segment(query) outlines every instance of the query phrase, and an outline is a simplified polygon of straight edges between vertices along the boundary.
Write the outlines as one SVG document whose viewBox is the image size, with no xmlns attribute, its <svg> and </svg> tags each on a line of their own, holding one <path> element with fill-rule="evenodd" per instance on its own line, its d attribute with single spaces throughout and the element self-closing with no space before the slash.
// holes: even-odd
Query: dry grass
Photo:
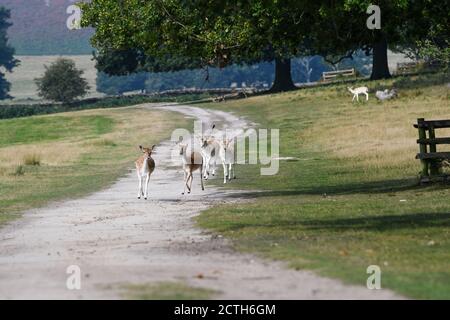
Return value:
<svg viewBox="0 0 450 320">
<path fill-rule="evenodd" d="M 278 174 L 274 176 L 261 176 L 257 165 L 238 169 L 238 183 L 226 187 L 265 191 L 255 194 L 257 201 L 243 204 L 227 204 L 210 209 L 198 217 L 199 225 L 232 239 L 237 249 L 288 262 L 295 269 L 313 269 L 321 274 L 342 279 L 364 287 L 367 279 L 366 269 L 368 265 L 376 264 L 382 267 L 382 286 L 414 298 L 446 299 L 450 297 L 449 279 L 450 225 L 449 188 L 447 184 L 426 186 L 418 186 L 416 176 L 422 165 L 414 157 L 418 150 L 416 140 L 418 135 L 413 126 L 417 118 L 438 119 L 450 117 L 449 80 L 440 82 L 425 78 L 415 83 L 408 78 L 399 89 L 400 97 L 393 101 L 382 103 L 375 101 L 372 90 L 370 102 L 354 103 L 343 85 L 336 85 L 324 88 L 308 89 L 277 95 L 259 97 L 207 106 L 233 111 L 261 124 L 261 128 L 280 128 L 280 156 L 295 156 L 303 161 L 281 162 Z M 390 87 L 396 79 L 384 82 L 368 82 L 355 85 Z M 450 136 L 449 130 L 436 130 L 437 136 Z"/>
<path fill-rule="evenodd" d="M 26 154 L 23 159 L 23 162 L 25 165 L 38 166 L 41 164 L 41 159 L 40 155 L 36 153 L 31 153 L 33 154 Z"/>
<path fill-rule="evenodd" d="M 17 121 L 38 120 L 44 117 L 49 119 L 47 129 L 55 125 L 60 126 L 62 117 L 70 124 L 67 128 L 71 135 L 63 135 L 55 140 L 26 142 L 0 147 L 0 224 L 11 217 L 10 213 L 21 211 L 28 208 L 43 205 L 50 201 L 70 197 L 80 196 L 99 189 L 111 183 L 126 171 L 127 167 L 132 167 L 134 160 L 140 155 L 137 146 L 142 144 L 151 145 L 170 137 L 170 132 L 180 125 L 186 125 L 186 120 L 175 114 L 157 111 L 153 111 L 139 107 L 91 110 L 21 119 Z M 107 118 L 113 120 L 112 129 L 99 134 L 95 129 L 96 123 L 91 119 L 98 116 L 100 120 Z M 15 127 L 16 122 L 0 121 L 0 126 Z M 71 118 L 90 120 L 89 125 L 81 121 L 70 121 Z"/>
<path fill-rule="evenodd" d="M 446 94 L 446 88 L 442 86 L 433 88 L 426 95 L 437 97 L 432 99 L 411 99 L 410 92 L 398 100 L 381 103 L 377 102 L 372 95 L 371 102 L 358 104 L 346 103 L 329 107 L 328 111 L 334 119 L 331 123 L 328 117 L 319 118 L 316 123 L 306 132 L 301 132 L 302 139 L 315 141 L 315 150 L 328 152 L 340 159 L 352 161 L 355 165 L 366 168 L 368 172 L 374 169 L 380 169 L 388 167 L 394 167 L 406 174 L 410 174 L 417 169 L 417 162 L 412 155 L 418 152 L 418 147 L 415 141 L 417 137 L 417 131 L 413 126 L 417 119 L 422 117 L 435 119 L 438 113 L 440 118 L 450 118 L 449 100 Z M 437 136 L 450 136 L 450 130 L 446 129 L 437 130 Z M 327 99 L 334 99 L 333 95 L 338 96 L 342 93 L 333 93 Z M 449 150 L 448 146 L 438 146 L 443 151 Z M 320 99 L 320 93 L 315 93 Z"/>
</svg>

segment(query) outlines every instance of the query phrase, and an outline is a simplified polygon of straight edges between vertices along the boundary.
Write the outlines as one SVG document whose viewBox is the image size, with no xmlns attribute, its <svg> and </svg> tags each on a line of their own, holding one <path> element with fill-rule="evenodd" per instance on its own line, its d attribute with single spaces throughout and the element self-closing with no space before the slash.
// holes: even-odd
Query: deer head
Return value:
<svg viewBox="0 0 450 320">
<path fill-rule="evenodd" d="M 155 147 L 155 146 L 154 144 L 151 148 L 145 147 L 144 147 L 140 145 L 139 148 L 143 153 L 146 158 L 151 158 L 151 156 Z"/>
</svg>

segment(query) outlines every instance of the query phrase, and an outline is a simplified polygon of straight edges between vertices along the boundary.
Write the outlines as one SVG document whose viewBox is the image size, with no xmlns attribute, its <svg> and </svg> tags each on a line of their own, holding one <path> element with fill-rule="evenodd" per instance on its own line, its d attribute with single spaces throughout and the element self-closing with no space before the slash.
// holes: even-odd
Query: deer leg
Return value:
<svg viewBox="0 0 450 320">
<path fill-rule="evenodd" d="M 215 176 L 216 170 L 216 157 L 213 157 L 212 160 L 212 175 Z"/>
<path fill-rule="evenodd" d="M 188 180 L 190 180 L 188 188 L 188 193 L 191 193 L 192 187 L 193 175 L 192 170 L 189 174 Z"/>
<path fill-rule="evenodd" d="M 370 100 L 369 99 L 369 94 L 367 93 L 365 93 L 366 97 L 366 101 Z"/>
<path fill-rule="evenodd" d="M 224 180 L 224 184 L 226 184 L 227 180 L 227 164 L 226 166 L 225 162 L 223 162 L 223 168 Z"/>
<path fill-rule="evenodd" d="M 206 157 L 203 158 L 205 165 L 203 169 L 203 166 L 201 172 L 204 172 L 203 178 L 204 176 L 205 180 L 207 180 L 209 176 L 209 164 L 210 158 Z"/>
<path fill-rule="evenodd" d="M 201 185 L 202 191 L 204 191 L 204 187 L 203 178 L 202 174 L 200 174 Z M 202 170 L 203 168 L 203 164 L 201 168 Z M 201 169 L 200 172 L 202 171 Z"/>
<path fill-rule="evenodd" d="M 185 194 L 187 183 L 187 173 L 188 172 L 184 171 L 184 179 L 183 177 L 184 186 L 182 194 L 183 195 Z"/>
<path fill-rule="evenodd" d="M 137 194 L 138 199 L 140 199 L 142 194 L 142 183 L 141 174 L 140 176 L 139 171 L 137 174 L 139 183 L 138 196 Z"/>
<path fill-rule="evenodd" d="M 147 200 L 148 196 L 148 187 L 150 179 L 150 173 L 147 173 L 145 184 L 145 190 L 144 199 Z"/>
</svg>

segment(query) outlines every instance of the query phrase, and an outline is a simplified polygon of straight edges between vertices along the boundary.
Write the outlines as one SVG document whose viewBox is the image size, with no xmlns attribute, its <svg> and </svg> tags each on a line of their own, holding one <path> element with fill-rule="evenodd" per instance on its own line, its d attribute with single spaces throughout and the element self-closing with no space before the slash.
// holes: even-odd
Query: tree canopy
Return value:
<svg viewBox="0 0 450 320">
<path fill-rule="evenodd" d="M 95 1 L 82 4 L 83 14 L 83 26 L 93 26 L 96 31 L 92 41 L 95 46 L 104 50 L 126 50 L 139 48 L 147 56 L 160 61 L 167 61 L 167 57 L 188 58 L 197 65 L 222 67 L 234 63 L 275 60 L 282 64 L 284 59 L 288 59 L 300 53 L 302 48 L 301 43 L 311 23 L 307 23 L 310 14 L 305 12 L 308 2 L 290 0 L 281 2 L 275 1 L 207 1 L 203 0 L 179 1 L 171 0 L 137 1 Z"/>
<path fill-rule="evenodd" d="M 147 66 L 159 65 L 161 70 L 167 67 L 167 61 L 173 58 L 182 62 L 184 58 L 201 65 L 212 65 L 222 67 L 234 63 L 276 60 L 274 89 L 279 92 L 293 87 L 290 71 L 290 59 L 295 56 L 319 54 L 331 58 L 351 57 L 357 50 L 362 49 L 368 53 L 373 53 L 373 79 L 390 77 L 387 65 L 387 46 L 411 45 L 424 36 L 423 31 L 413 25 L 429 29 L 434 24 L 442 24 L 442 16 L 449 13 L 436 12 L 436 5 L 430 0 L 332 0 L 325 1 L 280 0 L 215 1 L 207 0 L 126 0 L 94 0 L 82 4 L 83 16 L 82 26 L 93 26 L 96 31 L 92 40 L 94 45 L 104 53 L 117 50 L 125 52 L 132 49 L 152 59 L 147 60 Z M 367 26 L 368 8 L 372 3 L 381 7 L 381 29 L 370 30 Z M 427 20 L 431 12 L 435 15 L 432 19 Z"/>
</svg>

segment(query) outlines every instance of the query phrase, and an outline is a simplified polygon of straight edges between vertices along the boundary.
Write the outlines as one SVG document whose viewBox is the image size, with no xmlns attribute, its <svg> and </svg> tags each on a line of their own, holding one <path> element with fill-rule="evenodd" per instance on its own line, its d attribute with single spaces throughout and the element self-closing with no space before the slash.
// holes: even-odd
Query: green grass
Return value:
<svg viewBox="0 0 450 320">
<path fill-rule="evenodd" d="M 0 120 L 0 225 L 20 216 L 24 210 L 42 206 L 51 201 L 82 196 L 98 190 L 111 184 L 133 166 L 135 159 L 140 156 L 139 145 L 144 144 L 150 146 L 170 137 L 171 130 L 187 124 L 187 120 L 176 114 L 148 110 L 140 107 L 71 112 L 58 115 L 42 116 L 9 120 Z M 150 118 L 153 125 L 147 125 Z"/>
<path fill-rule="evenodd" d="M 111 131 L 114 125 L 113 119 L 106 116 L 72 116 L 68 117 L 62 116 L 56 117 L 33 117 L 21 119 L 1 120 L 0 131 L 0 147 L 3 146 L 16 144 L 33 143 L 62 139 L 70 137 L 74 135 L 87 137 L 105 134 Z"/>
<path fill-rule="evenodd" d="M 188 286 L 187 284 L 179 282 L 158 282 L 160 283 L 144 284 L 130 284 L 121 286 L 122 292 L 122 296 L 127 299 L 136 300 L 203 300 L 210 299 L 216 292 L 212 290 L 208 289 Z"/>
<path fill-rule="evenodd" d="M 292 268 L 313 270 L 322 275 L 339 278 L 347 282 L 365 286 L 367 277 L 366 270 L 369 265 L 380 265 L 382 272 L 382 286 L 413 298 L 450 299 L 450 193 L 447 185 L 417 186 L 417 174 L 420 170 L 420 163 L 415 159 L 417 132 L 412 126 L 416 118 L 450 118 L 448 87 L 432 84 L 417 94 L 417 87 L 408 82 L 408 87 L 401 87 L 398 100 L 380 103 L 373 98 L 367 103 L 351 103 L 351 97 L 344 86 L 337 85 L 326 88 L 301 90 L 289 93 L 259 97 L 219 104 L 210 104 L 205 107 L 222 109 L 246 116 L 260 124 L 264 128 L 280 128 L 280 156 L 299 157 L 299 162 L 281 162 L 278 174 L 274 176 L 260 176 L 258 166 L 237 166 L 238 179 L 230 187 L 263 190 L 248 196 L 257 199 L 249 203 L 221 205 L 204 212 L 198 219 L 199 225 L 231 238 L 236 248 L 270 258 L 286 261 Z M 389 87 L 399 83 L 388 82 L 366 83 L 371 87 Z"/>
</svg>

